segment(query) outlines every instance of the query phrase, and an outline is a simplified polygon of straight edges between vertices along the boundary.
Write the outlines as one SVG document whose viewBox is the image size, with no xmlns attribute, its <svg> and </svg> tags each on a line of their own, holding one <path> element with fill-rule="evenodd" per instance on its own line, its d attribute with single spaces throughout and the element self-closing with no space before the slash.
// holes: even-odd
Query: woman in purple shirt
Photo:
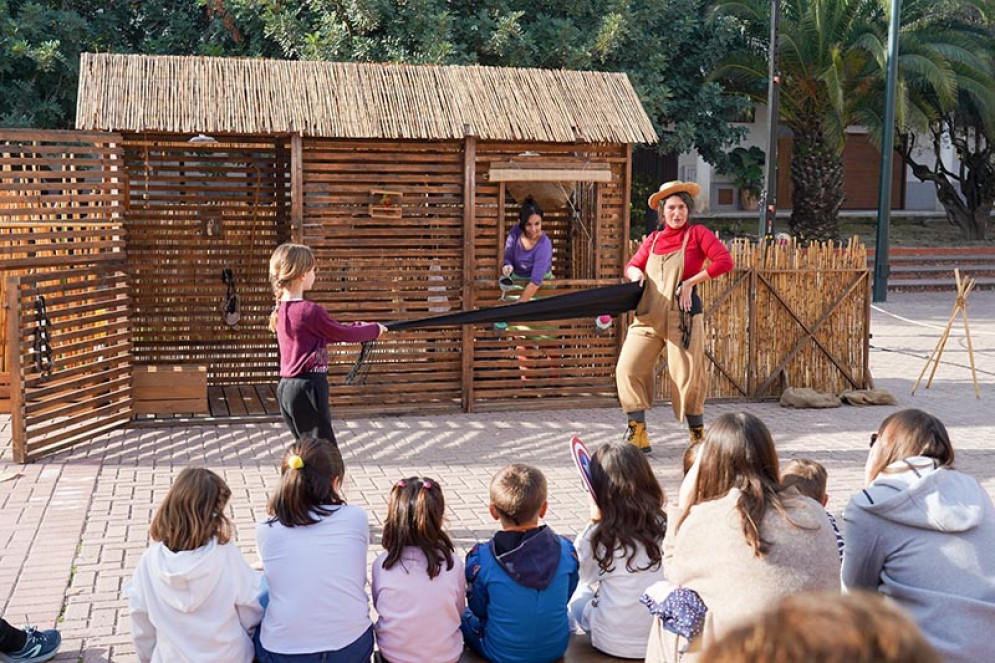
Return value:
<svg viewBox="0 0 995 663">
<path fill-rule="evenodd" d="M 551 241 L 548 236 L 543 233 L 541 228 L 543 212 L 530 195 L 524 202 L 519 212 L 519 224 L 513 227 L 507 238 L 504 255 L 503 275 L 529 281 L 518 298 L 518 302 L 528 302 L 539 289 L 544 279 L 551 277 L 553 249 Z"/>
</svg>

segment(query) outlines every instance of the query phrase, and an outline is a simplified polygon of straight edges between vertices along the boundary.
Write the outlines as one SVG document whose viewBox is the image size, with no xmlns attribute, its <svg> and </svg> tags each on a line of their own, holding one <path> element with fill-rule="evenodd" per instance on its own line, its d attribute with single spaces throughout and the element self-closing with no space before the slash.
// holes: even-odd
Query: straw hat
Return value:
<svg viewBox="0 0 995 663">
<path fill-rule="evenodd" d="M 683 192 L 688 194 L 693 198 L 697 197 L 700 191 L 700 186 L 694 182 L 670 181 L 661 185 L 658 191 L 650 196 L 648 200 L 649 207 L 655 210 L 660 201 L 674 194 Z"/>
</svg>

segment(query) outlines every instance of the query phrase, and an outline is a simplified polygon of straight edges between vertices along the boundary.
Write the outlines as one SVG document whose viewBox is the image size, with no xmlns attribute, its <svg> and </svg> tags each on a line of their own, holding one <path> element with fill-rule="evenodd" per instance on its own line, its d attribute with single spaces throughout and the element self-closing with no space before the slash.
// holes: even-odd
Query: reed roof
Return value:
<svg viewBox="0 0 995 663">
<path fill-rule="evenodd" d="M 625 73 L 464 66 L 426 66 L 372 63 L 345 63 L 189 56 L 161 56 L 82 53 L 76 129 L 140 132 L 243 134 L 300 134 L 317 137 L 388 139 L 462 139 L 465 125 L 480 139 L 548 142 L 655 143 L 658 137 Z"/>
</svg>

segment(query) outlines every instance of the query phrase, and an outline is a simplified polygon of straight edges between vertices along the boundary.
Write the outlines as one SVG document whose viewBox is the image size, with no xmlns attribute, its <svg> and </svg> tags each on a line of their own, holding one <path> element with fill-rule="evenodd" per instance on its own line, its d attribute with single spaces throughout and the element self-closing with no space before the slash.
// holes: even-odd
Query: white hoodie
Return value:
<svg viewBox="0 0 995 663">
<path fill-rule="evenodd" d="M 191 551 L 172 552 L 161 543 L 152 544 L 143 554 L 132 579 L 125 589 L 130 601 L 132 635 L 138 660 L 144 663 L 172 663 L 217 661 L 252 663 L 254 650 L 249 631 L 260 622 L 263 612 L 259 602 L 262 574 L 251 569 L 234 543 L 219 545 L 213 537 L 206 545 Z"/>
<path fill-rule="evenodd" d="M 865 489 L 853 497 L 844 512 L 845 546 L 842 576 L 846 589 L 862 588 L 880 592 L 911 613 L 924 635 L 947 663 L 978 663 L 992 660 L 992 628 L 995 623 L 995 509 L 989 496 L 973 477 L 947 468 L 936 469 L 934 459 L 918 456 L 893 463 Z"/>
</svg>

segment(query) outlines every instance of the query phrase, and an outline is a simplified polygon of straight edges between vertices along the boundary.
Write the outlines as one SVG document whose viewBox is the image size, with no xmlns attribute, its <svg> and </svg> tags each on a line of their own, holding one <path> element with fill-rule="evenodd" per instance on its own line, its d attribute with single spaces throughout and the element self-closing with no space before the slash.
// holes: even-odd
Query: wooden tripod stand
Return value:
<svg viewBox="0 0 995 663">
<path fill-rule="evenodd" d="M 967 298 L 975 284 L 975 279 L 966 276 L 962 281 L 959 273 L 959 269 L 955 269 L 955 277 L 957 285 L 957 295 L 952 313 L 938 343 L 923 368 L 910 394 L 914 395 L 929 365 L 934 364 L 925 388 L 929 389 L 931 385 L 952 327 L 958 313 L 962 315 L 976 398 L 981 399 L 980 390 L 976 372 L 972 345 L 967 314 Z"/>
</svg>

